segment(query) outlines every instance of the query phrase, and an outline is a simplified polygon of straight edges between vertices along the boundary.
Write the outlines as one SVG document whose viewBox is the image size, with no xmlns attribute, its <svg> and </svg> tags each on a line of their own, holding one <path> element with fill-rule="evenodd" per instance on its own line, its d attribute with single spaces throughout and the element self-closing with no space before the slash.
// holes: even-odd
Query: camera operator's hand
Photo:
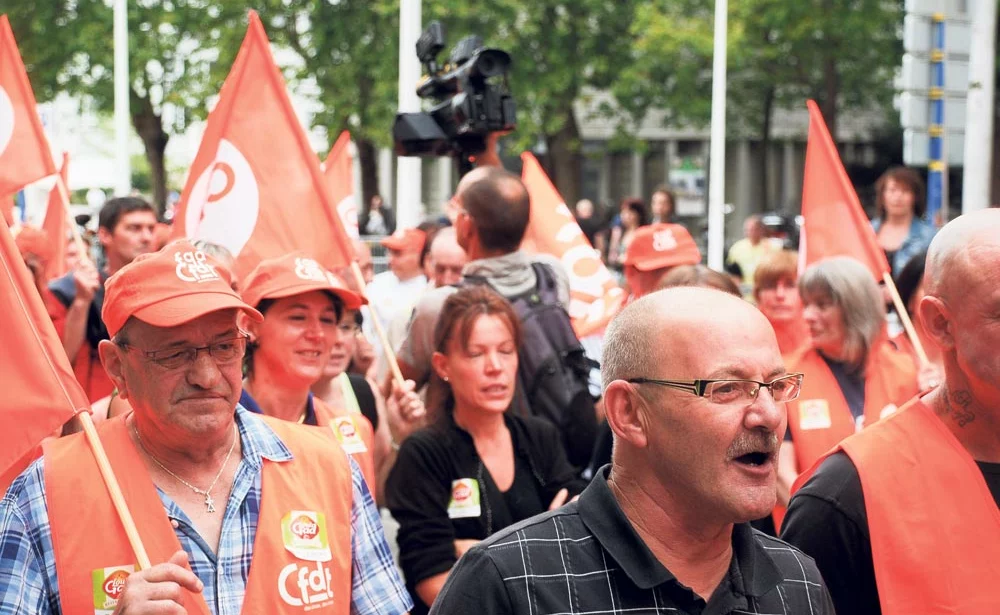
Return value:
<svg viewBox="0 0 1000 615">
<path fill-rule="evenodd" d="M 470 160 L 476 167 L 489 166 L 504 167 L 499 157 L 497 144 L 499 139 L 509 133 L 506 132 L 495 132 L 488 135 L 486 141 L 486 149 L 481 153 L 476 155 L 470 156 Z"/>
</svg>

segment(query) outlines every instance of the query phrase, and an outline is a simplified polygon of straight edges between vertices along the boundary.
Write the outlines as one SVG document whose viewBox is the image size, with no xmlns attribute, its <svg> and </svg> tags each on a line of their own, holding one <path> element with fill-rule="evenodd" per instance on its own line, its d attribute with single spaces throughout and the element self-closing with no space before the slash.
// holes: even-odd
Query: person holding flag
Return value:
<svg viewBox="0 0 1000 615">
<path fill-rule="evenodd" d="M 1000 575 L 1000 419 L 1000 318 L 1000 211 L 989 209 L 962 215 L 944 227 L 931 242 L 924 281 L 926 293 L 917 306 L 929 340 L 941 350 L 945 381 L 929 392 L 913 399 L 892 416 L 842 442 L 802 477 L 787 514 L 782 537 L 815 559 L 839 613 L 897 615 L 915 613 L 931 615 L 990 615 L 1000 612 L 1000 593 L 995 584 Z"/>
<path fill-rule="evenodd" d="M 779 504 L 786 505 L 795 479 L 825 453 L 845 438 L 893 413 L 919 391 L 916 366 L 909 355 L 897 349 L 888 339 L 884 305 L 878 287 L 867 268 L 859 262 L 848 257 L 835 257 L 821 261 L 807 269 L 799 279 L 799 291 L 804 307 L 803 315 L 811 336 L 811 343 L 788 359 L 789 369 L 806 374 L 799 399 L 788 403 L 788 428 L 780 453 L 778 469 Z"/>
<path fill-rule="evenodd" d="M 108 279 L 102 315 L 111 339 L 99 343 L 101 359 L 120 395 L 130 403 L 134 412 L 103 422 L 98 432 L 150 560 L 158 565 L 137 570 L 135 555 L 98 473 L 97 464 L 82 434 L 48 442 L 44 456 L 16 479 L 0 505 L 0 601 L 6 614 L 143 612 L 235 613 L 266 604 L 268 613 L 301 613 L 304 604 L 316 613 L 400 614 L 411 606 L 391 559 L 375 507 L 357 464 L 330 446 L 329 438 L 311 428 L 252 414 L 239 404 L 246 335 L 236 324 L 239 313 L 249 322 L 262 323 L 263 317 L 231 289 L 226 270 L 183 239 L 135 260 Z"/>
<path fill-rule="evenodd" d="M 342 281 L 314 260 L 300 253 L 262 261 L 246 279 L 242 291 L 244 300 L 264 316 L 260 324 L 242 316 L 242 327 L 250 336 L 240 405 L 253 412 L 308 425 L 316 425 L 329 430 L 347 454 L 351 455 L 362 469 L 371 494 L 377 494 L 376 451 L 383 460 L 389 445 L 384 433 L 377 448 L 372 423 L 359 412 L 352 412 L 347 405 L 331 406 L 311 393 L 310 388 L 322 378 L 334 345 L 338 344 L 342 334 L 339 325 L 344 312 L 357 310 L 368 301 L 364 297 L 349 290 Z M 403 403 L 422 406 L 417 394 L 407 391 L 398 396 Z"/>
</svg>

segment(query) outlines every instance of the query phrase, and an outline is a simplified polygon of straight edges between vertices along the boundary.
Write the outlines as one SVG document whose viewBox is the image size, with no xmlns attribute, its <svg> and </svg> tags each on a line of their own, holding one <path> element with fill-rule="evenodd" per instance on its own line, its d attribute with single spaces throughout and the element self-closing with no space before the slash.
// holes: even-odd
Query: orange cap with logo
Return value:
<svg viewBox="0 0 1000 615">
<path fill-rule="evenodd" d="M 387 248 L 393 250 L 418 252 L 422 251 L 426 238 L 426 233 L 420 229 L 412 228 L 406 229 L 398 229 L 391 235 L 382 239 L 380 243 Z"/>
<path fill-rule="evenodd" d="M 172 327 L 186 323 L 211 312 L 226 309 L 239 309 L 245 311 L 253 320 L 262 321 L 262 315 L 243 301 L 230 285 L 230 273 L 222 264 L 195 247 L 185 238 L 170 243 L 158 252 L 141 255 L 110 277 L 105 284 L 105 298 L 102 311 L 102 317 L 110 336 L 114 336 L 131 316 L 149 324 L 160 327 Z"/>
<path fill-rule="evenodd" d="M 247 277 L 242 288 L 242 295 L 247 304 L 257 307 L 262 300 L 282 298 L 315 291 L 326 291 L 338 297 L 344 304 L 347 309 L 354 310 L 367 303 L 366 298 L 350 290 L 340 278 L 324 268 L 316 261 L 300 253 L 294 253 L 261 261 Z"/>
<path fill-rule="evenodd" d="M 627 248 L 623 263 L 634 267 L 640 271 L 653 271 L 662 268 L 701 263 L 701 254 L 692 237 L 685 227 L 677 224 L 659 223 L 640 227 L 636 230 L 632 240 Z"/>
</svg>

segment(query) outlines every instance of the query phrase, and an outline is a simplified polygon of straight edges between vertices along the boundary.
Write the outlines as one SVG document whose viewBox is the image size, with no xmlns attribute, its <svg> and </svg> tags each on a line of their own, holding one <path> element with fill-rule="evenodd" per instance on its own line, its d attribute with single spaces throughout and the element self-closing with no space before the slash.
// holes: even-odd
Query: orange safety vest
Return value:
<svg viewBox="0 0 1000 615">
<path fill-rule="evenodd" d="M 313 395 L 313 406 L 318 426 L 329 427 L 346 452 L 357 462 L 361 469 L 365 479 L 374 498 L 377 484 L 376 482 L 374 456 L 374 433 L 371 423 L 365 416 L 339 408 L 335 408 Z"/>
<path fill-rule="evenodd" d="M 995 615 L 1000 612 L 1000 592 L 995 585 L 1000 577 L 1000 510 L 974 460 L 943 422 L 917 397 L 894 416 L 842 442 L 840 446 L 857 468 L 864 496 L 875 574 L 883 615 L 919 613 L 926 615 Z M 796 483 L 804 485 L 819 463 Z"/>
<path fill-rule="evenodd" d="M 330 454 L 329 440 L 312 429 L 261 416 L 293 454 L 293 461 L 273 462 L 263 458 L 261 502 L 252 560 L 241 613 L 287 615 L 308 613 L 349 614 L 351 601 L 351 531 L 352 479 L 345 455 Z M 47 503 L 62 613 L 112 613 L 136 560 L 98 470 L 97 465 L 82 433 L 46 443 L 44 468 Z M 181 547 L 144 463 L 129 437 L 124 416 L 103 422 L 97 429 L 151 562 L 166 562 Z M 203 596 L 185 592 L 184 606 L 188 613 L 210 614 Z"/>
<path fill-rule="evenodd" d="M 816 349 L 809 348 L 792 361 L 790 371 L 805 373 L 801 392 L 797 400 L 787 403 L 788 428 L 791 432 L 799 473 L 809 468 L 822 456 L 844 439 L 859 430 L 835 377 Z M 865 398 L 863 426 L 870 426 L 883 417 L 891 414 L 919 392 L 916 367 L 910 357 L 898 351 L 886 342 L 879 342 L 871 350 L 865 371 Z"/>
</svg>

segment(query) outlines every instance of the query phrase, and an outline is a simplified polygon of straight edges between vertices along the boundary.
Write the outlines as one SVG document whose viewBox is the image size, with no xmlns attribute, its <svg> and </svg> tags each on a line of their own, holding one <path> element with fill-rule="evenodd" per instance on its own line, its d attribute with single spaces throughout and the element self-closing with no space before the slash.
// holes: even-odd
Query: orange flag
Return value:
<svg viewBox="0 0 1000 615">
<path fill-rule="evenodd" d="M 51 257 L 48 264 L 47 275 L 50 280 L 61 277 L 66 274 L 65 257 L 67 239 L 66 235 L 67 225 L 67 214 L 58 183 L 50 190 L 45 217 L 41 228 L 46 234 L 51 247 Z M 69 154 L 64 152 L 59 174 L 64 186 L 68 186 L 68 174 Z"/>
<path fill-rule="evenodd" d="M 350 154 L 349 147 L 351 137 L 349 131 L 343 131 L 331 149 L 324 163 L 324 172 L 332 199 L 336 206 L 338 214 L 348 235 L 355 239 L 359 237 L 359 228 L 357 200 L 353 190 L 353 160 Z"/>
<path fill-rule="evenodd" d="M 26 185 L 44 177 L 55 174 L 56 170 L 36 109 L 35 99 L 7 17 L 0 14 L 0 196 L 15 193 Z"/>
<path fill-rule="evenodd" d="M 583 337 L 602 330 L 623 305 L 625 295 L 586 238 L 572 214 L 532 153 L 525 152 L 521 156 L 523 163 L 522 178 L 528 190 L 531 202 L 530 220 L 522 247 L 529 251 L 553 255 L 561 260 L 569 276 L 571 292 L 569 313 L 578 336 Z"/>
<path fill-rule="evenodd" d="M 824 258 L 835 256 L 847 256 L 857 259 L 870 269 L 876 280 L 881 280 L 890 269 L 884 254 L 877 242 L 876 236 L 850 181 L 819 109 L 814 101 L 808 100 L 807 104 L 810 116 L 802 201 L 804 225 L 800 248 L 800 270 Z"/>
<path fill-rule="evenodd" d="M 4 314 L 4 352 L 0 352 L 0 372 L 3 376 L 5 391 L 0 400 L 0 475 L 4 475 L 20 461 L 23 465 L 31 459 L 24 459 L 43 439 L 79 412 L 89 411 L 89 403 L 75 376 L 30 273 L 24 264 L 6 222 L 0 222 L 0 313 Z"/>
<path fill-rule="evenodd" d="M 318 158 L 292 108 L 281 73 L 274 62 L 263 26 L 255 11 L 250 11 L 248 31 L 222 90 L 216 108 L 210 113 L 202 143 L 192 166 L 174 221 L 174 237 L 201 239 L 224 246 L 236 257 L 235 270 L 243 278 L 259 261 L 302 249 L 330 269 L 346 266 L 353 260 L 353 251 L 321 171 Z"/>
</svg>

